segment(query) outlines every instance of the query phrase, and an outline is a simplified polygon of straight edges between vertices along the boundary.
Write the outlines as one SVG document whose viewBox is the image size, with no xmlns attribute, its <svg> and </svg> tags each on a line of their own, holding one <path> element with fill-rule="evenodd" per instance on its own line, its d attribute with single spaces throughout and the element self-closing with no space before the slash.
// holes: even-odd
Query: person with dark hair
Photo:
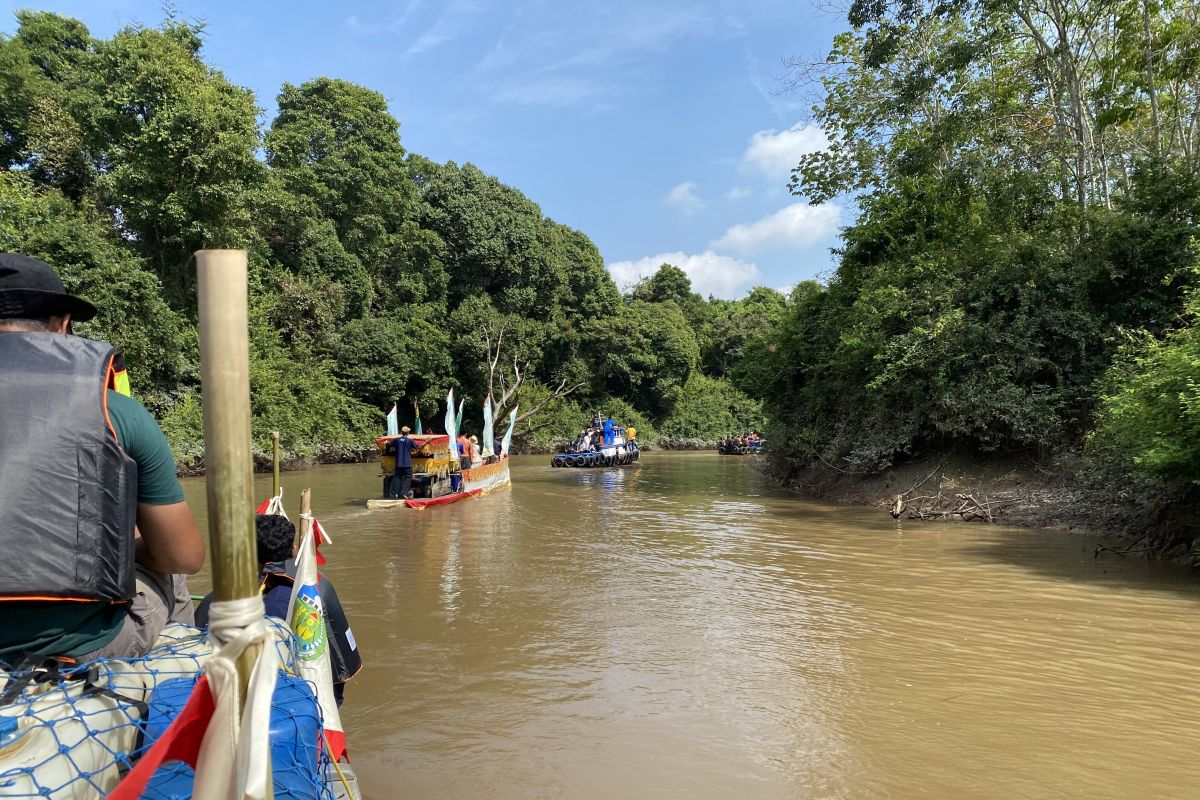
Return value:
<svg viewBox="0 0 1200 800">
<path fill-rule="evenodd" d="M 148 651 L 168 619 L 190 617 L 190 602 L 177 605 L 170 575 L 196 573 L 204 563 L 204 544 L 178 482 L 172 453 L 157 423 L 139 403 L 121 392 L 119 353 L 109 344 L 71 335 L 71 322 L 86 322 L 97 314 L 93 304 L 67 293 L 59 276 L 45 262 L 17 253 L 0 253 L 0 471 L 1 547 L 12 568 L 0 571 L 0 602 L 5 622 L 0 628 L 0 662 L 52 656 L 84 660 L 100 656 L 135 657 Z"/>
<path fill-rule="evenodd" d="M 262 592 L 266 615 L 286 620 L 296 573 L 295 553 L 296 531 L 294 524 L 283 515 L 257 515 L 256 520 L 256 540 Z M 362 668 L 361 656 L 338 596 L 331 582 L 322 573 L 318 578 L 318 589 L 329 637 L 335 697 L 339 707 L 343 701 L 345 683 L 356 675 Z M 211 593 L 201 601 L 195 612 L 196 624 L 201 627 L 207 627 L 212 597 Z"/>
<path fill-rule="evenodd" d="M 412 474 L 412 453 L 420 449 L 421 444 L 409 436 L 410 428 L 405 426 L 400 429 L 400 436 L 387 443 L 387 450 L 395 455 L 396 459 L 389 494 L 391 498 L 404 499 L 411 497 Z"/>
</svg>

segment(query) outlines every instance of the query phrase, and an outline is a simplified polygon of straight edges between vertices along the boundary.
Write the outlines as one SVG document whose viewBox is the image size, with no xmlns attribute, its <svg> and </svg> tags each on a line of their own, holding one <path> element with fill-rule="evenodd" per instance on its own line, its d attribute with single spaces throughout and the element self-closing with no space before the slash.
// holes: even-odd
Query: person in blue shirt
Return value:
<svg viewBox="0 0 1200 800">
<path fill-rule="evenodd" d="M 282 515 L 257 515 L 256 520 L 256 538 L 262 595 L 266 614 L 286 621 L 296 573 L 295 551 L 296 530 L 294 524 Z M 329 637 L 330 657 L 335 699 L 338 705 L 343 705 L 344 685 L 362 669 L 362 658 L 339 598 L 332 584 L 322 573 L 318 577 L 318 591 Z M 212 597 L 211 592 L 201 602 L 195 612 L 196 626 L 207 628 Z"/>
<path fill-rule="evenodd" d="M 605 446 L 611 446 L 614 444 L 615 436 L 615 426 L 612 418 L 610 414 L 605 420 L 603 424 L 604 440 Z"/>
<path fill-rule="evenodd" d="M 395 466 L 390 489 L 390 497 L 398 499 L 405 499 L 411 497 L 412 471 L 412 453 L 420 448 L 422 445 L 409 437 L 410 428 L 406 426 L 401 428 L 401 435 L 388 444 L 388 449 L 394 451 L 396 458 Z"/>
</svg>

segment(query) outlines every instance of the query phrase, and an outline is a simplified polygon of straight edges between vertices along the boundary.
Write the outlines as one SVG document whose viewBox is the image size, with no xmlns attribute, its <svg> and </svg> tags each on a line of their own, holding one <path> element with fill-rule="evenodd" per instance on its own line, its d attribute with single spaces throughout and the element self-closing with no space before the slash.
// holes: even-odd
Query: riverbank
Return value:
<svg viewBox="0 0 1200 800">
<path fill-rule="evenodd" d="M 899 519 L 995 523 L 1009 526 L 1092 532 L 1110 537 L 1111 544 L 1100 546 L 1096 551 L 1163 559 L 1197 565 L 1196 542 L 1200 535 L 1195 495 L 1152 485 L 1135 485 L 1109 477 L 1083 474 L 1070 456 L 1043 462 L 1029 455 L 985 460 L 972 456 L 947 454 L 914 460 L 877 473 L 854 473 L 822 464 L 802 466 L 777 456 L 767 461 L 767 472 L 782 485 L 803 495 L 840 504 L 870 506 Z"/>
</svg>

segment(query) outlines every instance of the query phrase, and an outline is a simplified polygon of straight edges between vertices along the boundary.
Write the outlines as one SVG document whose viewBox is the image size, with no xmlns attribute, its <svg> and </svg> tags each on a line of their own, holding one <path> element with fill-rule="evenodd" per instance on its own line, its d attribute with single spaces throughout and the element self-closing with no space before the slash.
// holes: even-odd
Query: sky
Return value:
<svg viewBox="0 0 1200 800">
<path fill-rule="evenodd" d="M 440 162 L 472 163 L 533 199 L 548 217 L 584 232 L 597 244 L 616 283 L 624 289 L 666 261 L 687 271 L 697 292 L 724 298 L 740 297 L 757 284 L 779 289 L 832 272 L 839 229 L 852 221 L 843 202 L 811 206 L 786 191 L 790 170 L 800 156 L 825 145 L 820 129 L 811 124 L 811 96 L 781 92 L 786 58 L 822 58 L 846 21 L 813 0 L 608 0 L 581 4 L 572 0 L 421 0 L 265 3 L 243 0 L 174 0 L 177 17 L 207 22 L 203 57 L 233 82 L 253 89 L 267 126 L 281 85 L 326 76 L 346 79 L 381 92 L 399 123 L 404 147 Z M 18 7 L 54 11 L 81 19 L 98 38 L 131 24 L 157 25 L 164 17 L 162 0 L 0 0 L 0 32 L 12 33 Z"/>
</svg>

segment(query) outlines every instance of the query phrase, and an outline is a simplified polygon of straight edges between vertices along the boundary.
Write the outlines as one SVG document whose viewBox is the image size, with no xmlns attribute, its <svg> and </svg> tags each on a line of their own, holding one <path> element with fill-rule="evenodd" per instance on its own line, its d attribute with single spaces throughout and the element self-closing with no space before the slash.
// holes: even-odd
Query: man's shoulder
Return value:
<svg viewBox="0 0 1200 800">
<path fill-rule="evenodd" d="M 136 400 L 112 389 L 106 389 L 106 408 L 108 417 L 116 432 L 118 440 L 123 446 L 127 446 L 140 430 L 148 426 L 156 426 L 154 419 L 144 407 Z"/>
</svg>

